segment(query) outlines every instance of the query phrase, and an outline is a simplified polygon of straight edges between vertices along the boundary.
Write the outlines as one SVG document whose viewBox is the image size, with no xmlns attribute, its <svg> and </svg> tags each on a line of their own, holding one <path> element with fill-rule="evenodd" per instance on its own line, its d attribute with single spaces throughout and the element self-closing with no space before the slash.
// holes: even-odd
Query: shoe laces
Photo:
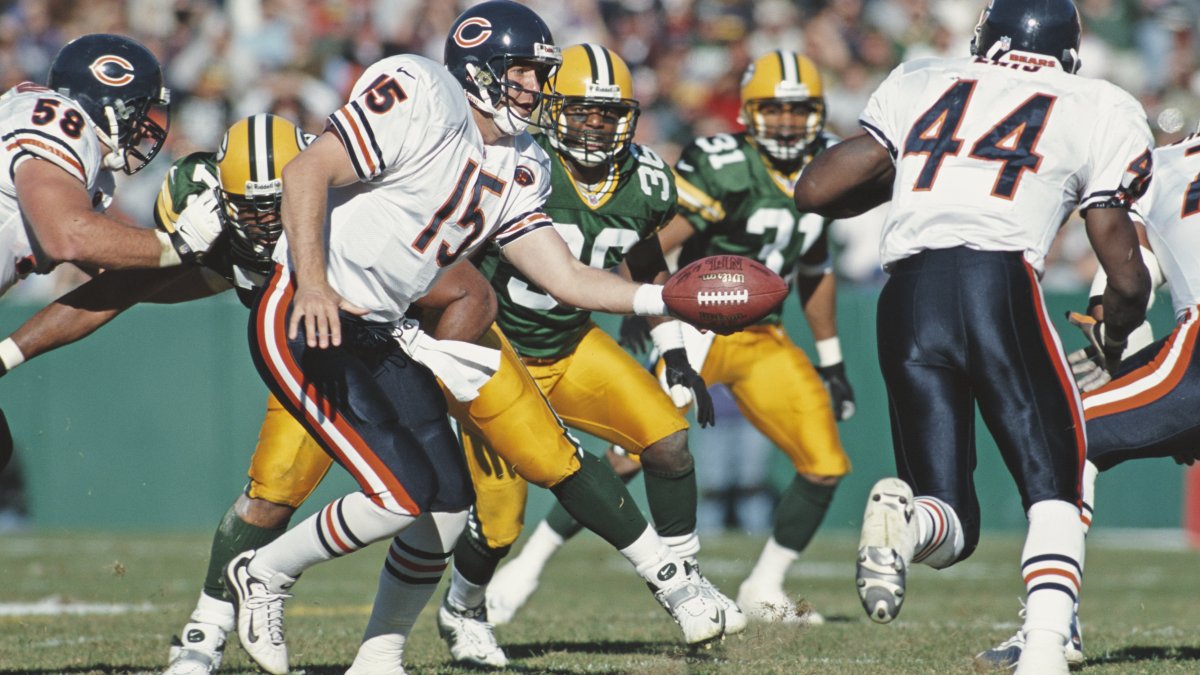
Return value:
<svg viewBox="0 0 1200 675">
<path fill-rule="evenodd" d="M 248 597 L 244 604 L 245 608 L 251 611 L 266 610 L 266 628 L 269 638 L 273 644 L 282 644 L 284 641 L 283 613 L 283 601 L 293 596 L 289 594 L 270 591 L 265 584 L 259 584 L 262 590 L 257 590 Z"/>
</svg>

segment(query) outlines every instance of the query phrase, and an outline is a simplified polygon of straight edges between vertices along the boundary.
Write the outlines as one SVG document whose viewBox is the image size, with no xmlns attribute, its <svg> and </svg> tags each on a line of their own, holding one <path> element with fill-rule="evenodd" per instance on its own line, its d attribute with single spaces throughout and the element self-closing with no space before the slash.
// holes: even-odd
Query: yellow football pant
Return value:
<svg viewBox="0 0 1200 675">
<path fill-rule="evenodd" d="M 687 421 L 663 391 L 654 377 L 602 330 L 593 325 L 573 354 L 558 360 L 524 359 L 528 371 L 559 417 L 567 425 L 621 446 L 636 454 L 655 442 L 688 427 Z M 521 475 L 521 462 L 538 464 L 546 460 L 534 439 L 552 432 L 531 424 L 517 430 L 521 435 L 493 428 L 481 435 L 463 434 L 463 443 L 476 491 L 475 513 L 479 530 L 489 547 L 498 548 L 510 545 L 518 538 L 523 525 L 527 486 Z M 516 467 L 516 472 L 506 469 L 501 457 Z"/>
<path fill-rule="evenodd" d="M 850 461 L 840 443 L 830 397 L 815 369 L 803 351 L 790 340 L 780 325 L 753 326 L 741 332 L 714 338 L 700 374 L 708 385 L 727 384 L 741 412 L 757 429 L 788 455 L 798 473 L 820 476 L 842 476 L 850 472 Z"/>
</svg>

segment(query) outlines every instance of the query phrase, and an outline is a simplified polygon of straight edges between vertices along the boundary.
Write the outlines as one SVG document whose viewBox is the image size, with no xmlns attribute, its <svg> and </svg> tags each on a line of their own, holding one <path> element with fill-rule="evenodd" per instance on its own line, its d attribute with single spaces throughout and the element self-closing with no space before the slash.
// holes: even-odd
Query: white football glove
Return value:
<svg viewBox="0 0 1200 675">
<path fill-rule="evenodd" d="M 1088 341 L 1089 345 L 1068 355 L 1068 361 L 1071 366 L 1077 385 L 1082 392 L 1089 392 L 1099 388 L 1111 381 L 1111 372 L 1117 369 L 1128 340 L 1118 343 L 1110 340 L 1104 330 L 1103 323 L 1088 315 L 1075 312 L 1067 312 L 1068 322 L 1080 329 Z"/>
<path fill-rule="evenodd" d="M 190 250 L 194 258 L 201 258 L 220 233 L 222 228 L 220 217 L 217 211 L 218 203 L 213 190 L 205 190 L 192 198 L 180 214 L 174 225 L 177 235 Z M 181 250 L 181 258 L 185 258 Z"/>
</svg>

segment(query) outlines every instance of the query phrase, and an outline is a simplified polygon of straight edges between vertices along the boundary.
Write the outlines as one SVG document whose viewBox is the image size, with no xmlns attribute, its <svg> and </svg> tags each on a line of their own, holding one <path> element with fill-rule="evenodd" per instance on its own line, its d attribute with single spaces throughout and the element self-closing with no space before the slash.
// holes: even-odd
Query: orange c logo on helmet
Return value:
<svg viewBox="0 0 1200 675">
<path fill-rule="evenodd" d="M 467 48 L 478 46 L 487 40 L 492 34 L 492 25 L 487 19 L 480 17 L 472 17 L 462 22 L 454 33 L 454 40 L 460 47 Z M 467 38 L 464 34 L 467 30 L 478 26 L 479 32 L 475 37 Z"/>
<path fill-rule="evenodd" d="M 134 65 L 124 58 L 113 55 L 104 55 L 99 57 L 90 65 L 89 69 L 97 80 L 109 86 L 124 86 L 134 81 Z"/>
</svg>

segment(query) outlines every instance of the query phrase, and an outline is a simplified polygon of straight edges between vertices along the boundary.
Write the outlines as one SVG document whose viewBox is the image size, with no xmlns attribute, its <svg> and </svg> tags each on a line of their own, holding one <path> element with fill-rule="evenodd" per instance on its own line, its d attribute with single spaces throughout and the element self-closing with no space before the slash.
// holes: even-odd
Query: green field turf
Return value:
<svg viewBox="0 0 1200 675">
<path fill-rule="evenodd" d="M 823 534 L 794 569 L 788 588 L 825 614 L 827 625 L 806 629 L 752 625 L 746 634 L 692 656 L 679 644 L 677 629 L 619 557 L 592 535 L 567 546 L 548 567 L 542 587 L 514 623 L 496 630 L 511 659 L 511 671 L 534 673 L 970 673 L 972 655 L 1015 631 L 1022 587 L 1016 575 L 1021 541 L 1014 535 L 987 536 L 975 557 L 949 571 L 936 572 L 920 565 L 910 577 L 908 602 L 894 625 L 876 626 L 861 611 L 853 585 L 855 540 L 845 533 Z M 115 535 L 90 533 L 0 535 L 0 673 L 107 673 L 152 672 L 164 666 L 169 638 L 182 624 L 193 605 L 209 544 L 206 535 Z M 1099 534 L 1090 541 L 1083 613 L 1087 673 L 1200 673 L 1200 636 L 1196 632 L 1197 554 L 1170 543 L 1179 536 Z M 366 620 L 384 547 L 376 545 L 371 550 L 313 568 L 299 583 L 286 615 L 293 669 L 312 674 L 342 673 L 351 661 Z M 707 575 L 732 596 L 752 563 L 762 541 L 739 536 L 707 537 L 702 557 Z M 479 672 L 452 667 L 436 631 L 432 606 L 421 617 L 408 648 L 406 665 L 411 673 Z M 222 672 L 255 672 L 250 661 L 231 638 Z M 63 614 L 60 610 L 81 605 L 119 613 Z M 40 603 L 40 615 L 18 607 L 18 603 Z"/>
</svg>

